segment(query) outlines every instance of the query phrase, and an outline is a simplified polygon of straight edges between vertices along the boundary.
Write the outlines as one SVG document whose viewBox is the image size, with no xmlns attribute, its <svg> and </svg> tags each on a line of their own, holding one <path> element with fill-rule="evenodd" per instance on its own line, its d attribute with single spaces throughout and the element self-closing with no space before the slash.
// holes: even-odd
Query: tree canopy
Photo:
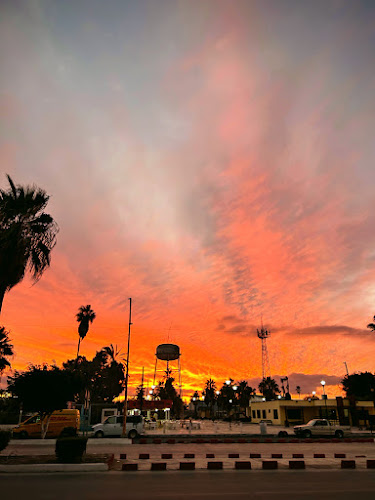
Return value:
<svg viewBox="0 0 375 500">
<path fill-rule="evenodd" d="M 90 304 L 85 306 L 81 306 L 78 311 L 76 315 L 76 319 L 79 324 L 78 329 L 79 337 L 77 351 L 77 357 L 78 359 L 80 346 L 81 341 L 85 338 L 88 332 L 89 328 L 89 324 L 93 322 L 96 317 L 96 313 L 92 309 Z"/>
<path fill-rule="evenodd" d="M 23 408 L 27 411 L 37 412 L 40 416 L 42 421 L 42 436 L 44 439 L 48 426 L 48 417 L 56 410 L 66 408 L 68 401 L 72 401 L 75 395 L 81 388 L 79 379 L 74 373 L 70 373 L 55 366 L 40 365 L 29 365 L 28 369 L 24 372 L 20 372 L 16 371 L 13 376 L 8 377 L 8 390 L 22 402 Z M 47 417 L 47 427 L 43 426 L 44 417 Z"/>
<path fill-rule="evenodd" d="M 345 376 L 341 382 L 344 390 L 348 398 L 349 397 L 354 396 L 358 400 L 374 400 L 375 396 L 375 375 L 369 372 L 361 372 Z"/>
<path fill-rule="evenodd" d="M 84 403 L 86 390 L 90 391 L 90 401 L 93 403 L 103 403 L 110 402 L 122 392 L 125 378 L 125 370 L 123 362 L 113 359 L 108 353 L 109 347 L 105 347 L 96 353 L 95 357 L 90 361 L 81 355 L 76 359 L 72 359 L 63 363 L 63 369 L 71 373 L 75 373 L 81 382 L 81 390 L 76 395 L 74 399 L 77 402 Z"/>
<path fill-rule="evenodd" d="M 165 379 L 159 382 L 158 386 L 155 388 L 154 395 L 157 398 L 163 400 L 170 400 L 173 402 L 171 410 L 171 415 L 176 418 L 180 417 L 183 411 L 183 402 L 181 398 L 177 392 L 173 384 L 175 380 L 167 370 Z"/>
<path fill-rule="evenodd" d="M 6 368 L 11 366 L 10 362 L 7 358 L 13 356 L 13 346 L 9 338 L 9 332 L 6 331 L 4 326 L 0 326 L 0 377 Z"/>
<path fill-rule="evenodd" d="M 260 383 L 258 387 L 260 391 L 266 399 L 267 401 L 270 400 L 276 399 L 277 395 L 280 394 L 280 390 L 278 385 L 275 380 L 270 377 L 265 377 Z"/>
<path fill-rule="evenodd" d="M 1 312 L 4 295 L 22 280 L 27 270 L 29 270 L 35 282 L 39 280 L 45 270 L 50 264 L 51 251 L 55 245 L 58 227 L 52 217 L 44 211 L 49 199 L 45 191 L 34 186 L 25 186 L 16 185 L 8 174 L 8 181 L 10 186 L 8 190 L 0 189 L 0 312 Z"/>
</svg>

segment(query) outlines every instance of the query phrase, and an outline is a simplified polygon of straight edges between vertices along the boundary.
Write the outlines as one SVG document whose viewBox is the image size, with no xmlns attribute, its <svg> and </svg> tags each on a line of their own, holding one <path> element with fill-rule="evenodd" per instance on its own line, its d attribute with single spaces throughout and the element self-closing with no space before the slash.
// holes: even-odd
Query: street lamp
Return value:
<svg viewBox="0 0 375 500">
<path fill-rule="evenodd" d="M 325 414 L 326 418 L 328 418 L 327 405 L 327 397 L 325 393 L 325 386 L 326 382 L 323 380 L 322 379 L 321 383 L 323 390 L 323 398 L 325 402 Z"/>
<path fill-rule="evenodd" d="M 226 385 L 230 386 L 229 385 L 231 384 L 231 380 L 226 380 L 225 384 L 226 382 Z"/>
<path fill-rule="evenodd" d="M 235 391 L 239 388 L 236 386 L 237 385 L 233 386 L 233 390 Z"/>
</svg>

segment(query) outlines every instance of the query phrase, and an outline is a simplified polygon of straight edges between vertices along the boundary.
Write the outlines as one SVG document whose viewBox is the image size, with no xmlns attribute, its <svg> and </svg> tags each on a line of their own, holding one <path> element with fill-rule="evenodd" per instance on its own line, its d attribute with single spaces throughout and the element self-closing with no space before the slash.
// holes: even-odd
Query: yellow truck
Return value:
<svg viewBox="0 0 375 500">
<path fill-rule="evenodd" d="M 58 410 L 53 412 L 50 419 L 46 436 L 48 438 L 53 438 L 66 435 L 75 435 L 80 426 L 80 414 L 78 409 L 64 409 L 62 410 Z M 40 417 L 37 413 L 17 426 L 13 428 L 13 437 L 22 439 L 33 438 L 41 438 L 42 422 Z M 44 422 L 48 419 L 45 417 Z"/>
</svg>

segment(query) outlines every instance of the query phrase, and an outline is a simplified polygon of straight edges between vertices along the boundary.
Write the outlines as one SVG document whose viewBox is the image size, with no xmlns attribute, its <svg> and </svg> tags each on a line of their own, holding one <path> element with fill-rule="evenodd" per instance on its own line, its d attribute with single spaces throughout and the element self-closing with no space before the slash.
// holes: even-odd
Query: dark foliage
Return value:
<svg viewBox="0 0 375 500">
<path fill-rule="evenodd" d="M 173 402 L 171 409 L 171 414 L 172 418 L 181 418 L 183 414 L 184 408 L 183 402 L 181 398 L 178 394 L 173 384 L 174 378 L 170 376 L 170 373 L 167 373 L 167 378 L 159 383 L 155 390 L 155 397 L 156 397 L 162 400 L 172 400 Z"/>
<path fill-rule="evenodd" d="M 24 187 L 13 183 L 11 178 L 7 175 L 10 186 L 9 190 L 0 190 L 0 312 L 5 293 L 10 290 L 22 280 L 27 270 L 31 272 L 34 281 L 38 281 L 45 270 L 50 264 L 50 254 L 56 242 L 56 235 L 58 231 L 57 225 L 51 216 L 43 211 L 48 202 L 49 197 L 44 190 L 31 186 Z"/>
<path fill-rule="evenodd" d="M 7 332 L 3 326 L 0 326 L 0 377 L 5 368 L 12 366 L 7 358 L 13 355 L 13 346 L 9 338 L 9 332 Z"/>
<path fill-rule="evenodd" d="M 79 356 L 78 359 L 69 360 L 63 364 L 63 371 L 75 375 L 79 380 L 79 385 L 80 389 L 74 397 L 74 401 L 84 404 L 86 389 L 90 394 L 90 399 L 91 403 L 106 403 L 110 402 L 122 392 L 125 376 L 124 364 L 114 359 L 108 352 L 105 347 L 100 351 L 98 351 L 92 361 L 87 360 L 85 357 Z"/>
<path fill-rule="evenodd" d="M 53 411 L 66 408 L 67 402 L 73 400 L 74 396 L 80 389 L 80 380 L 75 374 L 64 371 L 55 366 L 50 367 L 47 365 L 40 366 L 36 365 L 30 365 L 27 371 L 22 373 L 16 371 L 12 377 L 8 377 L 8 390 L 22 402 L 24 410 L 39 413 L 42 420 L 52 414 Z M 44 437 L 47 429 L 42 426 L 42 437 Z"/>
<path fill-rule="evenodd" d="M 375 375 L 369 372 L 354 373 L 356 374 L 346 375 L 341 382 L 343 386 L 343 389 L 348 397 L 354 396 L 358 400 L 375 400 Z"/>
<path fill-rule="evenodd" d="M 87 437 L 61 437 L 56 440 L 55 452 L 57 459 L 60 463 L 80 463 L 86 451 L 87 441 Z"/>
<path fill-rule="evenodd" d="M 0 452 L 4 450 L 8 445 L 11 438 L 11 433 L 10 431 L 0 430 Z"/>
<path fill-rule="evenodd" d="M 277 395 L 280 394 L 280 390 L 278 385 L 275 380 L 270 377 L 265 377 L 258 386 L 260 391 L 266 399 L 267 401 L 276 399 Z"/>
</svg>

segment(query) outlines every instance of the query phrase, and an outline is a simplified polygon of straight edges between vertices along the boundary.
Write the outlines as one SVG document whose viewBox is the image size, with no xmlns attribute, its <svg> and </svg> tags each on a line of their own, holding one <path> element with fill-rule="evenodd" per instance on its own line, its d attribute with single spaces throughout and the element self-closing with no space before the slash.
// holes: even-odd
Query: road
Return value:
<svg viewBox="0 0 375 500">
<path fill-rule="evenodd" d="M 83 500 L 101 500 L 105 498 L 127 500 L 191 500 L 243 500 L 248 499 L 263 500 L 330 500 L 338 498 L 342 500 L 373 500 L 375 493 L 375 471 L 260 471 L 162 472 L 132 473 L 70 474 L 19 474 L 15 475 L 7 474 L 1 476 L 1 497 L 16 500 L 44 500 L 48 499 L 61 500 L 76 498 Z"/>
</svg>

